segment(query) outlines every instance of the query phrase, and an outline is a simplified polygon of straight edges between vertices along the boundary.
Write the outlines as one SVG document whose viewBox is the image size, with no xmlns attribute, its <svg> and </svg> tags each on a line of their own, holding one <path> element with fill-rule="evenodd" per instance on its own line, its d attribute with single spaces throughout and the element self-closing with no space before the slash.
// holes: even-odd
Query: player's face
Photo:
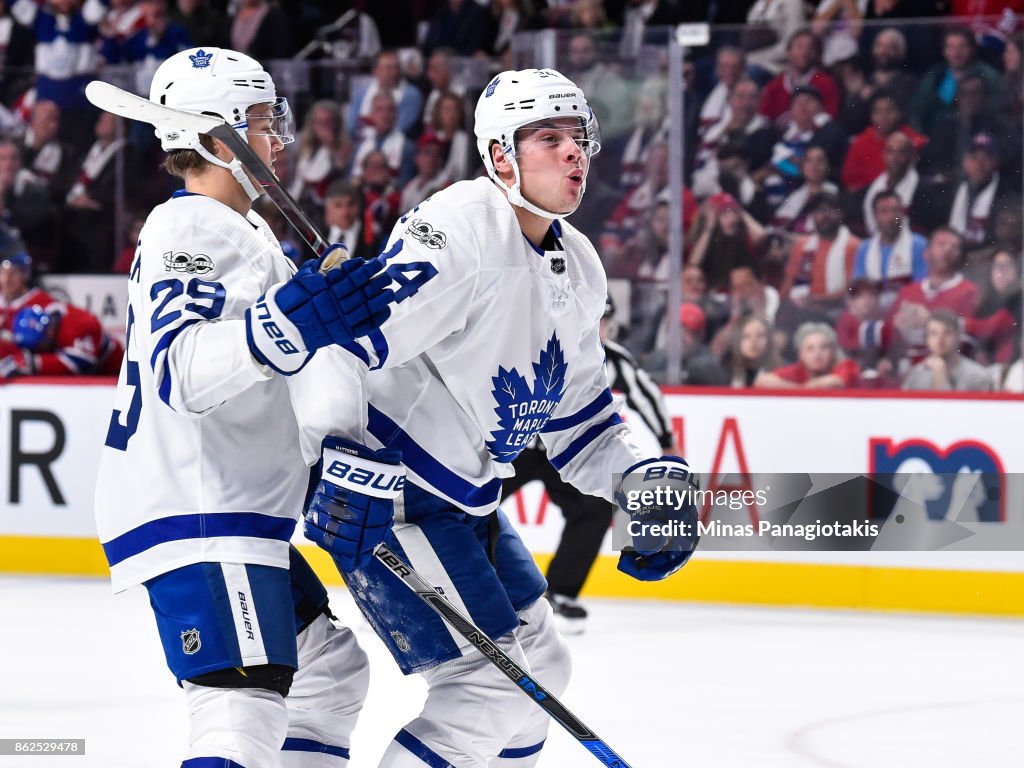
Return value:
<svg viewBox="0 0 1024 768">
<path fill-rule="evenodd" d="M 589 158 L 585 150 L 587 143 L 585 131 L 576 118 L 558 118 L 536 126 L 529 126 L 518 131 L 516 139 L 516 151 L 520 174 L 522 195 L 543 209 L 557 213 L 569 213 L 577 207 L 582 197 L 586 175 L 589 167 Z"/>
<path fill-rule="evenodd" d="M 26 283 L 24 274 L 20 269 L 9 264 L 0 267 L 0 293 L 6 301 L 11 301 L 18 298 L 25 293 L 26 287 Z"/>
<path fill-rule="evenodd" d="M 278 152 L 283 148 L 284 142 L 275 132 L 275 124 L 273 109 L 268 103 L 251 106 L 247 112 L 247 140 L 249 145 L 265 164 L 272 169 Z"/>
</svg>

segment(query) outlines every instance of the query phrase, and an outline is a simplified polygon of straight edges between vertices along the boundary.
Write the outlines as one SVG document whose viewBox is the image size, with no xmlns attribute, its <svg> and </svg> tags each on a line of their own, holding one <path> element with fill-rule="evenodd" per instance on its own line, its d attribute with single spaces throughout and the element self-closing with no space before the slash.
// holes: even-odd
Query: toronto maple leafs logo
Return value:
<svg viewBox="0 0 1024 768">
<path fill-rule="evenodd" d="M 491 432 L 492 439 L 486 442 L 487 448 L 496 461 L 503 463 L 511 463 L 543 427 L 560 401 L 564 392 L 567 367 L 561 346 L 554 333 L 539 356 L 539 361 L 532 364 L 535 376 L 532 390 L 524 378 L 514 367 L 507 371 L 499 365 L 498 375 L 492 378 L 493 387 L 492 393 L 497 403 L 495 411 L 498 416 L 498 429 Z"/>
<path fill-rule="evenodd" d="M 200 49 L 194 54 L 190 54 L 189 57 L 192 63 L 193 68 L 199 69 L 209 67 L 214 53 L 206 53 L 204 50 Z"/>
<path fill-rule="evenodd" d="M 496 76 L 489 84 L 486 89 L 485 94 L 485 98 L 490 97 L 493 95 L 501 78 Z"/>
</svg>

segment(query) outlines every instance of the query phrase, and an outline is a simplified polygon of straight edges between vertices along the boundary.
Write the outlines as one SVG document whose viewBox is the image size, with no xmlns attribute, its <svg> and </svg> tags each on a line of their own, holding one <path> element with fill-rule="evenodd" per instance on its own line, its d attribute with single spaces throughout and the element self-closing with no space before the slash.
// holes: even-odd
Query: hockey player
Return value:
<svg viewBox="0 0 1024 768">
<path fill-rule="evenodd" d="M 32 286 L 32 259 L 19 241 L 11 241 L 0 258 L 0 335 L 9 341 L 13 326 L 14 315 L 26 306 L 39 305 L 47 310 L 54 302 L 53 296 L 41 288 Z"/>
<path fill-rule="evenodd" d="M 348 348 L 370 365 L 368 420 L 371 448 L 400 449 L 408 477 L 396 504 L 394 528 L 385 540 L 523 665 L 558 696 L 569 682 L 570 662 L 566 646 L 554 626 L 542 576 L 520 538 L 497 507 L 502 478 L 511 474 L 511 462 L 538 432 L 563 478 L 587 493 L 614 498 L 613 474 L 643 466 L 686 470 L 682 459 L 645 457 L 634 447 L 609 391 L 598 330 L 608 288 L 601 264 L 589 241 L 564 220 L 581 202 L 591 156 L 600 148 L 597 124 L 582 91 L 555 70 L 504 71 L 490 82 L 477 104 L 475 130 L 488 177 L 456 183 L 402 216 L 378 260 L 398 285 L 393 313 L 378 332 Z M 355 600 L 405 673 L 422 672 L 430 687 L 423 712 L 396 735 L 380 764 L 388 768 L 531 766 L 537 763 L 549 719 L 464 639 L 448 627 L 376 559 L 364 568 L 342 571 Z M 695 539 L 622 552 L 619 568 L 637 579 L 660 580 L 677 570 L 689 559 Z M 331 538 L 322 530 L 346 518 L 345 492 L 326 470 L 306 516 L 305 534 L 331 551 Z M 338 456 L 327 445 L 323 466 L 334 466 Z"/>
<path fill-rule="evenodd" d="M 331 622 L 326 590 L 289 541 L 302 506 L 308 477 L 301 441 L 313 440 L 317 457 L 321 435 L 299 435 L 295 410 L 315 400 L 304 390 L 315 351 L 373 330 L 387 314 L 388 278 L 371 279 L 373 269 L 356 259 L 322 275 L 315 260 L 296 273 L 263 220 L 250 209 L 258 194 L 251 178 L 224 143 L 173 126 L 157 128 L 170 172 L 183 178 L 186 188 L 150 212 L 130 272 L 126 352 L 102 456 L 96 495 L 97 524 L 116 592 L 137 584 L 146 586 L 168 665 L 186 694 L 191 725 L 190 747 L 182 768 L 333 768 L 348 764 L 349 738 L 368 685 L 367 660 L 350 631 Z M 256 60 L 228 49 L 190 49 L 168 58 L 155 73 L 149 99 L 179 109 L 220 115 L 231 123 L 268 167 L 291 136 L 287 101 L 277 98 L 272 79 Z M 340 536 L 354 526 L 361 538 L 371 541 L 354 512 L 338 530 Z"/>
<path fill-rule="evenodd" d="M 13 341 L 20 348 L 8 361 L 16 366 L 16 373 L 24 375 L 118 375 L 124 351 L 122 345 L 104 330 L 98 318 L 86 310 L 72 305 L 52 304 L 49 312 L 38 304 L 23 308 L 15 315 L 13 327 Z M 4 376 L 4 361 L 0 359 L 0 376 Z"/>
</svg>

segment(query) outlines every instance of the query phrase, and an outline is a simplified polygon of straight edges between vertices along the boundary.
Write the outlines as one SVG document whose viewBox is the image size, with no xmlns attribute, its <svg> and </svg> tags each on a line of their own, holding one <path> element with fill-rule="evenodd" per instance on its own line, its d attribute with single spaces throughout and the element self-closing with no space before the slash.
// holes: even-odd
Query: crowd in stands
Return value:
<svg viewBox="0 0 1024 768">
<path fill-rule="evenodd" d="M 145 94 L 158 62 L 191 46 L 229 46 L 267 62 L 292 103 L 301 130 L 275 166 L 282 181 L 333 241 L 343 241 L 357 256 L 375 256 L 399 216 L 438 189 L 483 172 L 472 131 L 472 106 L 494 72 L 534 64 L 534 50 L 554 50 L 554 65 L 584 88 L 602 126 L 602 152 L 594 158 L 584 203 L 571 220 L 594 241 L 613 285 L 628 285 L 628 311 L 619 313 L 620 339 L 655 378 L 693 385 L 826 388 L 895 387 L 923 390 L 1024 389 L 1021 367 L 1022 129 L 1022 0 L 707 0 L 390 0 L 323 2 L 299 0 L 0 0 L 0 226 L 20 243 L 38 272 L 127 272 L 142 219 L 176 187 L 170 175 L 153 173 L 162 156 L 150 130 L 95 112 L 84 98 L 84 84 L 98 76 Z M 669 86 L 664 24 L 712 21 L 712 44 L 687 50 L 684 66 L 684 187 L 681 201 L 669 194 Z M 311 255 L 274 210 L 260 205 L 289 255 L 299 262 Z M 683 261 L 677 269 L 668 245 L 672 204 L 681 206 L 684 228 Z M 682 369 L 670 375 L 665 347 L 670 323 L 678 323 L 683 339 Z M 517 45 L 517 33 L 543 31 L 556 45 Z M 669 307 L 669 280 L 681 270 L 683 305 Z"/>
</svg>

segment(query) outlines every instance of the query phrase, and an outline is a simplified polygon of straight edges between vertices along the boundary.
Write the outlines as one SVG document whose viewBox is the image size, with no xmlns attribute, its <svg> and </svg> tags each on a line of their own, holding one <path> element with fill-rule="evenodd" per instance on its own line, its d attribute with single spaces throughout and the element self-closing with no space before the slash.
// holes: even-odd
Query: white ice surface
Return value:
<svg viewBox="0 0 1024 768">
<path fill-rule="evenodd" d="M 564 702 L 636 768 L 813 768 L 947 768 L 1024 766 L 1024 622 L 1014 621 L 589 600 L 591 619 L 586 635 L 571 638 L 576 672 Z M 0 577 L 0 738 L 86 738 L 85 757 L 0 757 L 3 768 L 177 768 L 187 737 L 182 695 L 167 671 L 143 590 L 114 597 L 102 581 Z M 404 678 L 343 592 L 331 592 L 336 613 L 354 625 L 372 664 L 371 691 L 354 737 L 352 768 L 373 768 L 395 731 L 418 712 L 425 690 L 418 678 Z M 600 765 L 555 725 L 539 767 Z"/>
</svg>

